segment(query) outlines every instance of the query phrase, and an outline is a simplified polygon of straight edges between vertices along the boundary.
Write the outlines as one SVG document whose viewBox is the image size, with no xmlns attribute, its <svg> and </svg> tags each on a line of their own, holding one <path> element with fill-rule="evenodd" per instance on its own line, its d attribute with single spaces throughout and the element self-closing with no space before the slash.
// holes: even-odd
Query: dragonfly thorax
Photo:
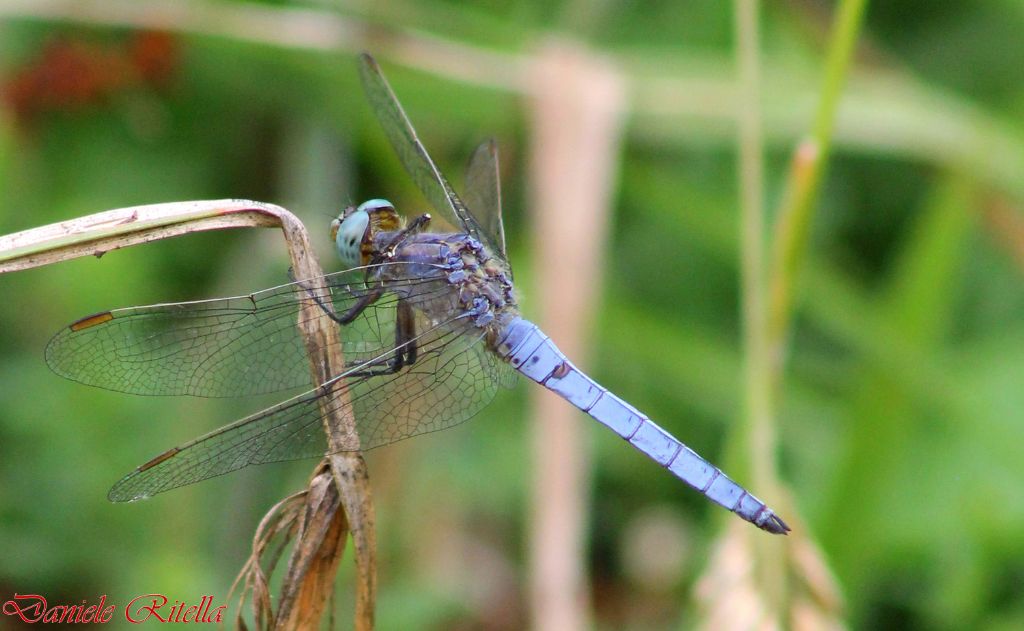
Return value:
<svg viewBox="0 0 1024 631">
<path fill-rule="evenodd" d="M 498 333 L 519 312 L 507 262 L 492 253 L 487 246 L 469 235 L 456 233 L 423 233 L 409 234 L 387 263 L 377 268 L 377 276 L 389 290 L 406 295 L 406 279 L 430 279 L 436 285 L 430 291 L 420 288 L 406 296 L 412 306 L 423 313 L 433 323 L 451 321 L 483 331 L 490 338 Z M 375 247 L 381 249 L 394 240 L 397 232 L 382 232 L 375 235 Z"/>
</svg>

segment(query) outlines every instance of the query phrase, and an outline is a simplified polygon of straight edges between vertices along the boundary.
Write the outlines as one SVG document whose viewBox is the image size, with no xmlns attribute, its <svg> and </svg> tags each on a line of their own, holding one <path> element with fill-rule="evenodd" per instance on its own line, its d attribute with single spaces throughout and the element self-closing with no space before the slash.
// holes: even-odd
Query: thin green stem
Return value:
<svg viewBox="0 0 1024 631">
<path fill-rule="evenodd" d="M 769 498 L 778 495 L 773 491 L 776 486 L 774 423 L 770 392 L 770 358 L 766 335 L 765 292 L 765 240 L 763 149 L 763 131 L 761 117 L 761 81 L 758 0 L 735 0 L 738 84 L 740 106 L 737 114 L 739 151 L 738 156 L 739 187 L 741 210 L 741 270 L 744 359 L 744 398 L 745 418 L 742 449 L 750 457 L 741 459 L 751 464 L 751 483 Z M 761 540 L 755 548 L 757 583 L 777 621 L 785 619 L 787 587 L 784 552 L 779 541 Z"/>
<path fill-rule="evenodd" d="M 775 460 L 777 391 L 781 373 L 786 335 L 790 322 L 796 273 L 805 258 L 809 228 L 834 126 L 836 112 L 865 7 L 865 0 L 842 0 L 827 60 L 822 95 L 810 137 L 798 146 L 774 234 L 771 263 L 767 270 L 763 189 L 763 133 L 761 119 L 761 87 L 757 0 L 735 0 L 739 100 L 741 105 L 737 113 L 741 218 L 742 313 L 744 332 L 744 402 L 745 420 L 737 449 L 747 455 L 751 483 L 766 499 L 777 501 L 780 495 Z M 760 541 L 755 545 L 757 582 L 771 613 L 780 622 L 789 619 L 788 606 L 787 566 L 782 542 Z"/>
<path fill-rule="evenodd" d="M 771 390 L 775 391 L 780 379 L 787 335 L 791 319 L 795 279 L 806 254 L 808 236 L 815 208 L 814 204 L 823 176 L 830 149 L 839 100 L 846 80 L 854 47 L 863 21 L 866 0 L 843 0 L 839 5 L 831 45 L 827 59 L 821 97 L 810 136 L 799 144 L 793 157 L 785 194 L 774 230 L 772 261 L 769 279 L 769 299 L 767 319 L 767 344 L 773 360 L 771 375 Z"/>
<path fill-rule="evenodd" d="M 753 437 L 764 432 L 756 429 L 770 423 L 770 402 L 762 375 L 767 372 L 769 357 L 765 334 L 765 230 L 763 180 L 763 133 L 761 119 L 761 82 L 758 23 L 758 0 L 737 0 L 735 5 L 739 96 L 740 106 L 737 113 L 739 153 L 738 162 L 741 226 L 741 273 L 744 362 L 744 400 L 748 431 L 748 445 L 753 472 L 752 479 L 759 484 L 773 478 L 770 457 L 766 459 L 763 453 L 772 451 L 770 444 L 761 444 Z"/>
</svg>

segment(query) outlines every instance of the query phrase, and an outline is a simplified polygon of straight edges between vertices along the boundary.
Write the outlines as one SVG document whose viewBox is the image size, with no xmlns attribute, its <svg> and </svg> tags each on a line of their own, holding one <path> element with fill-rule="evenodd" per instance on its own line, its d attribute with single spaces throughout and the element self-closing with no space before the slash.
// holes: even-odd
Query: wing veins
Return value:
<svg viewBox="0 0 1024 631">
<path fill-rule="evenodd" d="M 311 424 L 322 425 L 323 413 L 319 410 L 323 389 L 340 386 L 349 397 L 352 406 L 375 393 L 373 389 L 359 394 L 352 391 L 354 387 L 378 377 L 370 376 L 360 377 L 341 383 L 355 373 L 384 364 L 389 360 L 394 349 L 390 349 L 366 361 L 356 364 L 318 387 L 217 429 L 172 449 L 173 454 L 149 469 L 137 469 L 118 482 L 111 490 L 110 497 L 116 501 L 143 497 L 207 479 L 253 464 L 300 458 L 305 454 L 291 454 L 277 458 L 270 456 L 282 445 L 286 445 L 297 436 L 306 436 Z M 444 331 L 442 335 L 429 341 L 425 355 L 441 356 L 449 340 L 461 336 L 449 326 L 467 316 L 460 314 L 419 334 L 405 344 L 423 340 L 439 330 Z M 283 414 L 280 420 L 250 436 L 242 435 L 221 445 L 211 444 L 209 453 L 191 451 L 214 439 L 245 427 L 258 428 L 258 422 Z M 211 472 L 224 454 L 233 450 L 245 456 L 227 461 L 225 466 L 217 469 L 218 473 Z M 326 405 L 329 414 L 341 408 L 341 391 L 333 394 Z M 261 439 L 274 432 L 282 432 L 282 437 L 268 445 L 261 444 Z M 471 350 L 483 338 L 477 338 L 461 352 L 457 353 L 451 361 Z M 181 479 L 184 470 L 194 470 L 198 475 Z M 282 428 L 297 422 L 301 423 L 292 431 L 283 432 Z M 129 495 L 120 494 L 125 488 L 129 489 Z M 329 453 L 327 449 L 319 454 L 308 454 L 312 456 Z M 320 438 L 326 441 L 326 435 L 322 431 Z"/>
</svg>

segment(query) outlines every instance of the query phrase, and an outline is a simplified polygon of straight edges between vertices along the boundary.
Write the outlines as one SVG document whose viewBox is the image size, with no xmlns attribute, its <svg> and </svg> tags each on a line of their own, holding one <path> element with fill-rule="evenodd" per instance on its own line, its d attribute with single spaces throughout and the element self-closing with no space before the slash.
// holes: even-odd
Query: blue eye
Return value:
<svg viewBox="0 0 1024 631">
<path fill-rule="evenodd" d="M 380 209 L 385 208 L 393 209 L 393 204 L 387 200 L 377 198 L 368 200 L 359 205 L 356 211 L 364 211 L 369 212 Z"/>
<path fill-rule="evenodd" d="M 364 209 L 365 203 L 340 222 L 335 241 L 339 257 L 347 269 L 357 267 L 362 264 L 360 247 L 369 223 L 369 213 Z"/>
</svg>

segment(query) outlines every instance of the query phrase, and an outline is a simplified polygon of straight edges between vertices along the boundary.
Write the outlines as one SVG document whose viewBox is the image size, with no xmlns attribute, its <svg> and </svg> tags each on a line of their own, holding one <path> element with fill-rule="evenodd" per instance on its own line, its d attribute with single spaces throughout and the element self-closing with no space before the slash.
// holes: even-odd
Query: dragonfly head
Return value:
<svg viewBox="0 0 1024 631">
<path fill-rule="evenodd" d="M 378 231 L 398 230 L 402 223 L 401 218 L 389 201 L 382 199 L 371 199 L 355 207 L 347 207 L 340 216 L 331 222 L 331 236 L 335 243 L 340 259 L 347 269 L 367 264 L 372 254 L 373 235 Z"/>
</svg>

